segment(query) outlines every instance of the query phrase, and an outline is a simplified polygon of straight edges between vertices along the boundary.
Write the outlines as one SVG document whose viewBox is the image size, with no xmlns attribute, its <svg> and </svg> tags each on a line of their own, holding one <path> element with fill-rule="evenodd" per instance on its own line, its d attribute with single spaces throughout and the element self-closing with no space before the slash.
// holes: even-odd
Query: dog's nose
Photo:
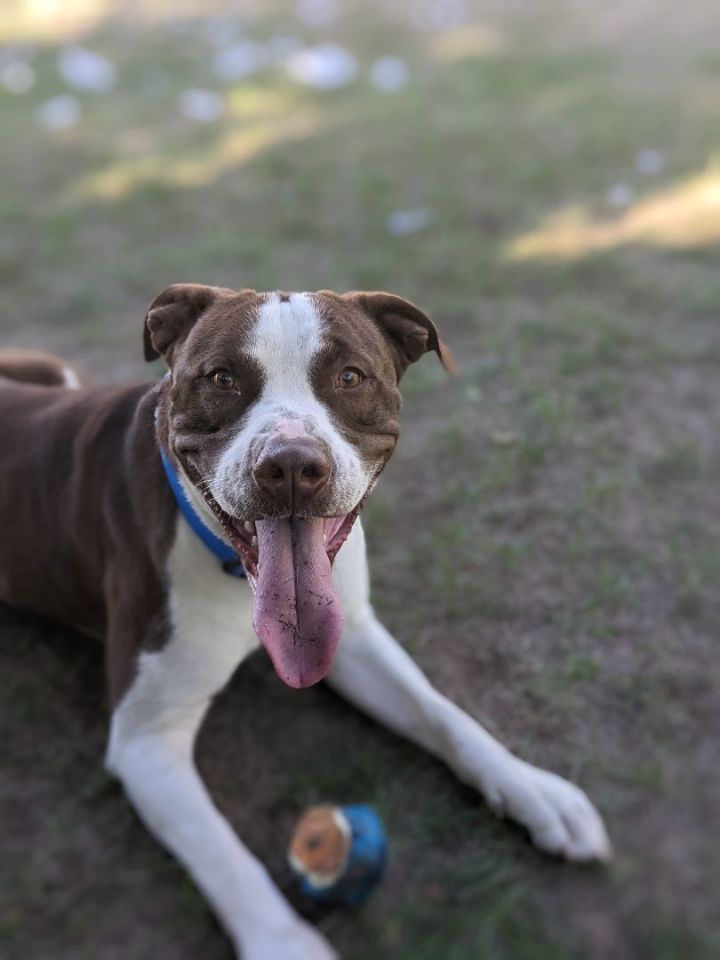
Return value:
<svg viewBox="0 0 720 960">
<path fill-rule="evenodd" d="M 253 474 L 257 486 L 278 504 L 284 507 L 295 509 L 299 506 L 310 501 L 327 485 L 331 472 L 331 464 L 328 456 L 316 442 L 298 439 L 279 444 L 275 444 L 270 451 L 262 456 L 254 469 Z"/>
</svg>

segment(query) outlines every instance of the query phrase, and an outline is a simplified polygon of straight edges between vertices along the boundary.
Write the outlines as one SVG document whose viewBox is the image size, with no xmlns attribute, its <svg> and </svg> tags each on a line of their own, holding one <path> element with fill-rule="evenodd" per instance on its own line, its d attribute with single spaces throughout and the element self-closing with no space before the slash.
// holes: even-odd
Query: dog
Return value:
<svg viewBox="0 0 720 960">
<path fill-rule="evenodd" d="M 258 293 L 191 284 L 172 284 L 153 301 L 144 320 L 145 359 L 163 358 L 169 370 L 158 384 L 86 387 L 71 368 L 47 355 L 0 354 L 0 500 L 4 534 L 0 541 L 0 600 L 61 620 L 105 642 L 111 721 L 106 761 L 150 832 L 185 866 L 224 926 L 237 955 L 247 960 L 326 960 L 337 955 L 324 937 L 298 916 L 214 806 L 193 764 L 194 739 L 213 698 L 253 649 L 264 646 L 281 681 L 297 689 L 325 680 L 355 706 L 444 761 L 460 779 L 479 791 L 494 811 L 524 824 L 537 848 L 572 861 L 607 860 L 611 849 L 601 817 L 579 788 L 514 756 L 475 721 L 437 691 L 377 619 L 371 606 L 361 510 L 398 442 L 399 382 L 408 366 L 433 351 L 447 368 L 453 363 L 430 317 L 406 299 L 380 292 Z"/>
</svg>

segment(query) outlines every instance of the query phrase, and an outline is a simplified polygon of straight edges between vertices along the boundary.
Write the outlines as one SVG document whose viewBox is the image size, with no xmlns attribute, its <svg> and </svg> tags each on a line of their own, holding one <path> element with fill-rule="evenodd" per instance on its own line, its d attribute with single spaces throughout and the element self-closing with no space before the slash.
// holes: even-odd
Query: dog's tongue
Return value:
<svg viewBox="0 0 720 960">
<path fill-rule="evenodd" d="M 268 652 L 279 677 L 290 686 L 297 688 L 310 686 L 323 678 L 329 669 L 343 626 L 342 608 L 332 581 L 331 565 L 327 555 L 323 536 L 324 522 L 321 518 L 293 519 L 256 521 L 259 561 L 253 611 L 253 625 L 258 637 Z"/>
</svg>

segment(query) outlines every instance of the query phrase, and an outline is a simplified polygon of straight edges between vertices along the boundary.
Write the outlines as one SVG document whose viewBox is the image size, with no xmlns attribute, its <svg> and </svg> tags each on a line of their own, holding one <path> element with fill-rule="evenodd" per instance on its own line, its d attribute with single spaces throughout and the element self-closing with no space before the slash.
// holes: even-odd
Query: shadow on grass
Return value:
<svg viewBox="0 0 720 960">
<path fill-rule="evenodd" d="M 515 957 L 570 956 L 561 940 L 546 932 L 522 871 L 551 877 L 561 868 L 541 863 L 520 830 L 493 822 L 474 793 L 456 784 L 439 765 L 365 720 L 323 686 L 298 694 L 281 686 L 262 654 L 244 664 L 214 706 L 198 740 L 199 764 L 217 803 L 251 849 L 261 857 L 295 905 L 323 928 L 347 957 L 429 958 L 476 956 L 480 948 Z M 5 956 L 82 957 L 229 957 L 225 939 L 181 869 L 153 842 L 132 813 L 118 785 L 101 770 L 106 724 L 101 646 L 55 625 L 15 610 L 0 608 L 2 673 L 7 679 L 1 700 L 4 740 L 2 820 L 6 832 L 0 934 Z M 386 821 L 393 851 L 387 880 L 368 907 L 361 912 L 323 914 L 298 897 L 284 856 L 295 819 L 306 804 L 325 801 L 374 803 Z"/>
</svg>

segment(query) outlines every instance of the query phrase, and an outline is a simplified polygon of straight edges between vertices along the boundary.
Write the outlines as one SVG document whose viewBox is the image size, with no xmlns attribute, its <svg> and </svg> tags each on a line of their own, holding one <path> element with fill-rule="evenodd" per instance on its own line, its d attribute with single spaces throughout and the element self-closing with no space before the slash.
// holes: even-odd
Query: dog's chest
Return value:
<svg viewBox="0 0 720 960">
<path fill-rule="evenodd" d="M 116 713 L 114 736 L 122 738 L 141 730 L 173 728 L 178 730 L 195 729 L 210 700 L 228 681 L 241 661 L 259 645 L 252 626 L 252 601 L 248 581 L 226 574 L 216 559 L 179 515 L 175 540 L 167 564 L 169 629 L 166 642 L 159 650 L 143 652 L 139 658 L 135 677 Z"/>
<path fill-rule="evenodd" d="M 192 690 L 214 692 L 226 683 L 240 662 L 259 645 L 252 624 L 252 598 L 247 580 L 226 574 L 216 557 L 198 539 L 183 518 L 179 516 L 175 541 L 168 557 L 169 605 L 171 632 L 166 650 L 161 652 L 169 685 L 184 692 Z"/>
<path fill-rule="evenodd" d="M 172 626 L 171 646 L 193 655 L 193 659 L 202 651 L 205 667 L 208 671 L 234 669 L 240 661 L 259 645 L 252 627 L 252 600 L 250 588 L 246 580 L 230 575 L 223 570 L 218 560 L 199 540 L 183 519 L 179 516 L 176 539 L 168 559 L 168 573 L 170 584 L 169 604 Z"/>
</svg>

